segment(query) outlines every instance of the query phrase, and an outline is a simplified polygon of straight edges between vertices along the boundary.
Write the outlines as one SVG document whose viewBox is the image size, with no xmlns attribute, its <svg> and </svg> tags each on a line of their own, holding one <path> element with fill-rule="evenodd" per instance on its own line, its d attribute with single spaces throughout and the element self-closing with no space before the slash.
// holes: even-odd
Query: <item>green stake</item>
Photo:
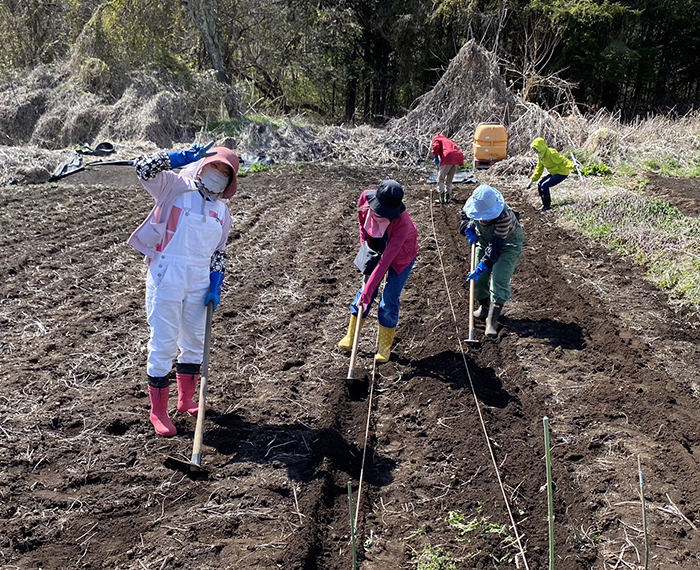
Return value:
<svg viewBox="0 0 700 570">
<path fill-rule="evenodd" d="M 551 465 L 550 440 L 550 434 L 549 419 L 545 416 L 543 419 L 544 429 L 546 466 L 547 480 L 548 510 L 549 536 L 549 570 L 554 570 L 555 564 L 554 537 L 554 523 L 553 500 L 552 468 Z"/>
<path fill-rule="evenodd" d="M 349 509 L 350 511 L 350 523 L 352 544 L 353 558 L 353 570 L 357 570 L 357 558 L 356 543 L 354 521 L 353 506 L 353 502 L 352 483 L 350 480 L 348 483 Z"/>
<path fill-rule="evenodd" d="M 644 492 L 644 482 L 641 461 L 641 456 L 638 455 L 638 467 L 640 490 L 640 494 L 642 509 L 642 515 L 645 544 L 645 570 L 648 570 L 649 566 L 650 551 L 647 522 L 646 507 Z"/>
</svg>

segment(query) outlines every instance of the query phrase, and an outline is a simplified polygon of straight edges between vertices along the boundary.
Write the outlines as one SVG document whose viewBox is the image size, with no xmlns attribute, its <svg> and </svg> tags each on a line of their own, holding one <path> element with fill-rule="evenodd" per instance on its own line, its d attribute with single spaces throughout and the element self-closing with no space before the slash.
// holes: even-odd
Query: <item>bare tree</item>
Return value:
<svg viewBox="0 0 700 570">
<path fill-rule="evenodd" d="M 215 0 L 180 0 L 200 33 L 201 38 L 212 65 L 217 74 L 217 78 L 222 82 L 230 84 L 230 79 L 224 61 L 217 36 L 215 20 Z"/>
<path fill-rule="evenodd" d="M 565 102 L 570 105 L 575 104 L 571 89 L 577 85 L 560 77 L 561 70 L 554 72 L 545 72 L 558 47 L 563 38 L 561 32 L 553 31 L 541 17 L 528 19 L 523 26 L 523 38 L 519 46 L 520 53 L 515 55 L 516 64 L 506 64 L 507 70 L 521 81 L 523 87 L 520 96 L 526 101 L 532 101 L 537 92 L 547 91 L 553 94 L 556 100 Z"/>
</svg>

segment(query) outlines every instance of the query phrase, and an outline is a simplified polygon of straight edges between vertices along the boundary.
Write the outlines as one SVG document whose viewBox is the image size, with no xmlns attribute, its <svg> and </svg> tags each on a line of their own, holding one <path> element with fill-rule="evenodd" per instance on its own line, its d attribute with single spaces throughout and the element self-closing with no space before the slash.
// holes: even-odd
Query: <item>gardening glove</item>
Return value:
<svg viewBox="0 0 700 570">
<path fill-rule="evenodd" d="M 462 209 L 460 212 L 460 219 L 461 221 L 459 231 L 460 234 L 465 236 L 468 238 L 470 245 L 476 244 L 479 239 L 471 222 L 466 213 Z"/>
<path fill-rule="evenodd" d="M 435 156 L 433 160 L 433 162 L 436 164 L 434 165 L 438 165 L 440 164 L 440 160 L 439 156 Z"/>
<path fill-rule="evenodd" d="M 530 189 L 532 186 L 534 181 L 530 180 L 527 186 L 527 189 Z"/>
<path fill-rule="evenodd" d="M 472 280 L 476 281 L 488 268 L 482 260 L 473 271 L 467 275 L 467 281 Z"/>
<path fill-rule="evenodd" d="M 209 302 L 213 302 L 213 310 L 215 311 L 220 301 L 222 285 L 223 284 L 224 274 L 220 272 L 210 272 L 210 289 L 204 301 L 205 306 L 209 304 Z"/>
<path fill-rule="evenodd" d="M 214 144 L 214 140 L 205 145 L 200 143 L 196 143 L 191 146 L 190 149 L 182 151 L 172 151 L 167 153 L 171 164 L 171 169 L 176 169 L 197 161 L 205 157 L 214 156 L 217 152 L 207 152 Z"/>
<path fill-rule="evenodd" d="M 355 307 L 357 308 L 358 314 L 360 314 L 364 317 L 365 317 L 369 308 L 370 303 L 366 301 L 362 301 L 361 298 L 355 303 Z"/>
<path fill-rule="evenodd" d="M 462 233 L 467 237 L 470 245 L 474 245 L 478 243 L 479 239 L 473 226 L 468 225 Z"/>
</svg>

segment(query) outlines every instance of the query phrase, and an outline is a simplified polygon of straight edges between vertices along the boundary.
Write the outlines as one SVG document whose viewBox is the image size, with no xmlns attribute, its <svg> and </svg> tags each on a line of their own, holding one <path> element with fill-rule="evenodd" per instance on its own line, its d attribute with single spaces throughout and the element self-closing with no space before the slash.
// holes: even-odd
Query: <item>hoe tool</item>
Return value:
<svg viewBox="0 0 700 570">
<path fill-rule="evenodd" d="M 354 333 L 352 349 L 347 379 L 349 382 L 353 382 L 355 379 L 355 363 L 356 361 L 360 330 L 362 325 L 362 308 L 361 305 L 358 309 L 358 315 L 356 328 Z"/>
<path fill-rule="evenodd" d="M 201 465 L 202 455 L 201 451 L 203 439 L 205 414 L 206 414 L 206 405 L 210 344 L 213 313 L 213 302 L 208 302 L 207 309 L 204 348 L 202 369 L 200 377 L 200 383 L 198 407 L 198 411 L 191 460 L 187 461 L 172 457 L 168 457 L 166 461 L 166 465 L 171 468 L 186 472 L 195 473 L 202 473 L 206 472 Z"/>
<path fill-rule="evenodd" d="M 354 332 L 352 348 L 348 372 L 346 379 L 346 385 L 351 398 L 362 397 L 367 388 L 367 382 L 363 379 L 357 379 L 355 376 L 355 365 L 357 356 L 361 326 L 362 326 L 363 314 L 362 306 L 358 306 L 357 322 L 356 327 Z M 364 289 L 365 281 L 363 278 L 362 288 Z"/>
<path fill-rule="evenodd" d="M 474 335 L 474 306 L 475 286 L 475 282 L 472 278 L 469 282 L 469 338 L 465 341 L 472 344 L 479 344 L 479 342 Z M 474 271 L 476 264 L 476 244 L 472 244 L 471 249 L 470 272 Z"/>
</svg>

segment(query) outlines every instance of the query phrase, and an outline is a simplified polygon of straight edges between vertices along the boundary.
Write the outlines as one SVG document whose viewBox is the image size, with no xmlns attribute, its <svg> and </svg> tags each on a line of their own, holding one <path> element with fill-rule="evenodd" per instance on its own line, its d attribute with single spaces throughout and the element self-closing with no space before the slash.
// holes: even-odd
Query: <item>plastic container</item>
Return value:
<svg viewBox="0 0 700 570">
<path fill-rule="evenodd" d="M 490 122 L 486 123 L 480 123 L 477 127 L 475 133 L 473 149 L 474 155 L 474 163 L 476 168 L 488 168 L 491 164 L 507 157 L 507 132 L 505 126 L 496 122 Z"/>
</svg>

